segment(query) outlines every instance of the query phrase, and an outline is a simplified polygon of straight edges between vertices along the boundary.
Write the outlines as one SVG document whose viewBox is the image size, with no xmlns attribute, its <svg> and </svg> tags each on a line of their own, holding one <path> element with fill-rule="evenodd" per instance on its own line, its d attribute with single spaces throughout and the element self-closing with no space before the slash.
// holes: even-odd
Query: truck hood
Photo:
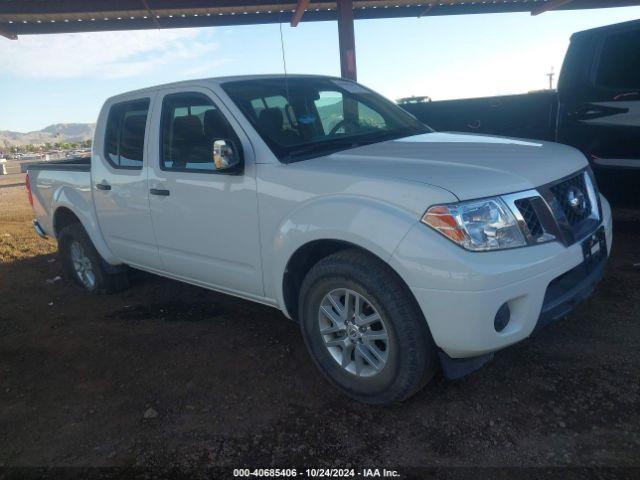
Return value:
<svg viewBox="0 0 640 480">
<path fill-rule="evenodd" d="M 364 175 L 401 179 L 433 185 L 448 190 L 461 200 L 471 199 L 532 189 L 571 174 L 589 165 L 586 158 L 577 150 L 567 146 L 549 142 L 470 134 L 435 132 L 363 146 L 307 161 L 301 163 L 317 163 L 318 168 Z"/>
</svg>

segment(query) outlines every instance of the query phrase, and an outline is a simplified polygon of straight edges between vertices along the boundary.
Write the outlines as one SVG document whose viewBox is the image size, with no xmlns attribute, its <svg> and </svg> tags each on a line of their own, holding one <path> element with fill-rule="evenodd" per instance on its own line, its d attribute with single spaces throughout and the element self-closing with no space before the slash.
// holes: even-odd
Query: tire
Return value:
<svg viewBox="0 0 640 480">
<path fill-rule="evenodd" d="M 124 289 L 129 286 L 128 279 L 126 272 L 117 270 L 106 263 L 98 253 L 88 235 L 80 223 L 75 223 L 65 227 L 58 233 L 58 252 L 65 278 L 77 287 L 94 294 L 110 294 Z M 78 268 L 74 264 L 74 259 L 82 264 L 82 267 Z"/>
<path fill-rule="evenodd" d="M 387 264 L 367 253 L 356 249 L 341 250 L 321 260 L 307 274 L 301 286 L 299 301 L 299 317 L 303 337 L 314 362 L 327 379 L 343 393 L 360 402 L 375 405 L 388 405 L 402 401 L 415 393 L 432 378 L 438 368 L 437 351 L 425 320 L 414 299 L 400 278 Z M 363 325 L 377 316 L 381 321 L 359 328 L 361 338 L 354 330 L 354 323 Z M 359 297 L 360 310 L 351 323 L 347 322 L 351 312 L 356 310 L 354 299 Z M 344 331 L 332 332 L 339 329 L 337 317 L 348 326 Z M 369 362 L 365 359 L 367 350 L 370 358 L 374 362 Z M 353 347 L 343 338 L 348 335 Z"/>
</svg>

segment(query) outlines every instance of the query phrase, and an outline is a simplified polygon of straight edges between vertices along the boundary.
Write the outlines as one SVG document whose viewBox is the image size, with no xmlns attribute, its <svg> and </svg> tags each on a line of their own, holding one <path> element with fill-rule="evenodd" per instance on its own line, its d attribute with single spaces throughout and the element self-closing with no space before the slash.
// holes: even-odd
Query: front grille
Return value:
<svg viewBox="0 0 640 480">
<path fill-rule="evenodd" d="M 582 173 L 551 187 L 550 189 L 563 212 L 569 225 L 574 226 L 588 218 L 592 212 L 592 207 L 585 181 L 585 175 Z"/>
<path fill-rule="evenodd" d="M 517 218 L 525 234 L 527 242 L 531 244 L 539 244 L 556 239 L 567 246 L 572 245 L 594 232 L 601 222 L 601 216 L 597 190 L 590 171 L 586 169 L 567 178 L 541 186 L 533 190 L 523 191 L 501 196 Z"/>
<path fill-rule="evenodd" d="M 537 213 L 533 207 L 531 198 L 524 198 L 515 201 L 514 203 L 520 212 L 529 230 L 531 236 L 535 238 L 542 236 L 545 233 Z"/>
</svg>

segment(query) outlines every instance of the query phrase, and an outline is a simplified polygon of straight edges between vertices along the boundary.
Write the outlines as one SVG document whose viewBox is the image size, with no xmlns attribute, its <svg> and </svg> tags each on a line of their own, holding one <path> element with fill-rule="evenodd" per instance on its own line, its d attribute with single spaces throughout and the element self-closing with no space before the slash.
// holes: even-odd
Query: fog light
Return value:
<svg viewBox="0 0 640 480">
<path fill-rule="evenodd" d="M 510 311 L 508 303 L 504 303 L 497 312 L 495 316 L 494 323 L 494 327 L 497 332 L 501 332 L 508 324 L 510 320 Z"/>
</svg>

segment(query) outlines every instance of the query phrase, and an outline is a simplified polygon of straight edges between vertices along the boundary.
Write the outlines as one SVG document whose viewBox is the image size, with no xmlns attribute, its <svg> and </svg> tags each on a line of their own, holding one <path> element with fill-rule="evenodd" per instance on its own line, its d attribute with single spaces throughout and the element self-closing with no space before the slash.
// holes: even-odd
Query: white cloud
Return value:
<svg viewBox="0 0 640 480">
<path fill-rule="evenodd" d="M 85 33 L 38 36 L 24 36 L 15 41 L 0 42 L 0 72 L 26 77 L 43 78 L 62 78 L 85 77 L 120 78 L 138 75 L 151 72 L 173 62 L 200 57 L 217 49 L 219 44 L 212 42 L 205 42 L 197 38 L 202 30 L 190 29 L 161 30 Z"/>
<path fill-rule="evenodd" d="M 224 57 L 216 58 L 216 59 L 200 61 L 191 67 L 182 70 L 182 76 L 192 78 L 202 76 L 211 77 L 222 76 L 219 72 L 219 68 L 232 62 L 234 60 Z"/>
</svg>

